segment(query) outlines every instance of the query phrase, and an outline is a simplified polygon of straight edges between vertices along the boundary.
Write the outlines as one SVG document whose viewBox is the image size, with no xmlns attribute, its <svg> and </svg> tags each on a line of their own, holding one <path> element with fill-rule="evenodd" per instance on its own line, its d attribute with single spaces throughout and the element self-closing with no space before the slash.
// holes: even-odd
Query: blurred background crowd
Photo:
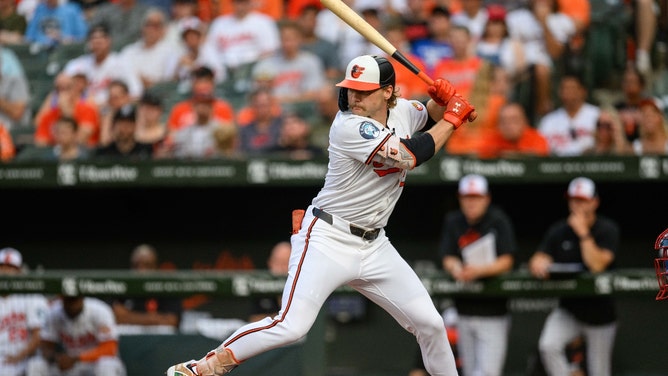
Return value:
<svg viewBox="0 0 668 376">
<path fill-rule="evenodd" d="M 329 126 L 338 109 L 336 86 L 351 58 L 363 54 L 384 54 L 315 0 L 0 0 L 0 156 L 3 163 L 30 160 L 78 160 L 87 158 L 176 159 L 238 158 L 256 155 L 277 155 L 303 160 L 326 155 Z M 478 108 L 479 120 L 455 132 L 443 152 L 486 158 L 511 157 L 519 155 L 551 156 L 668 154 L 668 75 L 666 71 L 668 11 L 665 0 L 344 0 L 430 76 L 447 78 Z M 397 85 L 404 98 L 427 99 L 426 85 L 397 63 Z"/>
</svg>

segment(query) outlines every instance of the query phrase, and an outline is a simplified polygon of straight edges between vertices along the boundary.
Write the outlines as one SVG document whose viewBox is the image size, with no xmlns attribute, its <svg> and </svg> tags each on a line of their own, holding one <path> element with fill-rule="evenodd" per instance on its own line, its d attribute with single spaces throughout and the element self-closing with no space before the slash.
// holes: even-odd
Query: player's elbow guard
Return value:
<svg viewBox="0 0 668 376">
<path fill-rule="evenodd" d="M 424 132 L 416 134 L 413 138 L 407 139 L 401 139 L 401 143 L 414 155 L 415 161 L 414 167 L 419 165 L 430 159 L 434 155 L 435 151 L 435 143 L 433 138 L 431 134 Z"/>
<path fill-rule="evenodd" d="M 380 150 L 377 155 L 386 163 L 402 169 L 412 169 L 432 157 L 435 151 L 435 144 L 431 135 L 427 133 L 420 133 L 410 139 L 402 139 L 396 136 L 390 136 Z"/>
</svg>

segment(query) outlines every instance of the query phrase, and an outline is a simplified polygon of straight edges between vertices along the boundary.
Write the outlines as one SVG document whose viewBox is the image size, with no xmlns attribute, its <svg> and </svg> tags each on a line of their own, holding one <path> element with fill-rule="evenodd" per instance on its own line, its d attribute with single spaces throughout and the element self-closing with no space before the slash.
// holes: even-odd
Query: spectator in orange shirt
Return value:
<svg viewBox="0 0 668 376">
<path fill-rule="evenodd" d="M 444 78 L 450 81 L 460 95 L 464 97 L 469 97 L 479 70 L 483 62 L 482 59 L 474 54 L 471 47 L 471 35 L 467 27 L 452 25 L 450 33 L 450 39 L 453 52 L 453 57 L 442 61 L 434 68 L 434 76 Z"/>
<path fill-rule="evenodd" d="M 43 109 L 43 113 L 39 115 L 39 119 L 35 135 L 35 144 L 38 146 L 53 146 L 55 143 L 54 133 L 57 120 L 62 117 L 73 117 L 79 125 L 79 128 L 77 137 L 80 144 L 90 147 L 95 147 L 98 143 L 100 126 L 99 115 L 96 107 L 84 100 L 76 90 L 74 86 L 72 77 L 62 73 L 56 77 L 55 84 L 56 94 L 51 97 L 51 106 Z"/>
<path fill-rule="evenodd" d="M 15 148 L 10 134 L 5 125 L 0 123 L 0 161 L 5 162 L 9 162 L 15 155 Z"/>
<path fill-rule="evenodd" d="M 179 102 L 173 106 L 169 115 L 167 122 L 169 132 L 177 131 L 186 126 L 193 124 L 195 119 L 194 103 L 191 98 L 186 100 Z M 193 73 L 193 91 L 201 92 L 208 89 L 214 96 L 215 93 L 214 74 L 212 70 L 206 67 L 199 67 Z M 234 111 L 231 105 L 227 101 L 216 97 L 213 102 L 213 119 L 223 124 L 227 124 L 234 121 Z"/>
<path fill-rule="evenodd" d="M 524 109 L 519 103 L 506 103 L 501 109 L 499 113 L 498 124 L 497 128 L 491 132 L 480 154 L 480 158 L 510 158 L 529 155 L 536 156 L 545 156 L 549 155 L 549 146 L 546 139 L 535 129 L 530 125 Z"/>
<path fill-rule="evenodd" d="M 410 70 L 389 56 L 387 56 L 393 67 L 396 75 L 396 85 L 402 98 L 428 98 L 427 85 L 416 77 Z M 406 38 L 405 27 L 399 22 L 388 22 L 385 27 L 385 35 L 389 42 L 419 69 L 426 72 L 426 67 L 422 59 L 410 52 L 410 44 Z"/>
</svg>

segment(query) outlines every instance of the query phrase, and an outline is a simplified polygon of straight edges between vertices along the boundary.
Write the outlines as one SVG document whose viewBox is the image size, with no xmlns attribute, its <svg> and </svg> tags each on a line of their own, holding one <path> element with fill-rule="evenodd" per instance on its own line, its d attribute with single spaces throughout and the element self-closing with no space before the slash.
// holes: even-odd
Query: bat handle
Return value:
<svg viewBox="0 0 668 376">
<path fill-rule="evenodd" d="M 428 85 L 432 85 L 434 81 L 427 74 L 422 71 L 416 66 L 399 51 L 395 50 L 390 56 L 407 68 L 421 79 Z"/>
<path fill-rule="evenodd" d="M 421 79 L 428 85 L 433 85 L 434 82 L 432 78 L 422 71 L 421 70 L 418 74 L 417 72 L 417 76 Z"/>
</svg>

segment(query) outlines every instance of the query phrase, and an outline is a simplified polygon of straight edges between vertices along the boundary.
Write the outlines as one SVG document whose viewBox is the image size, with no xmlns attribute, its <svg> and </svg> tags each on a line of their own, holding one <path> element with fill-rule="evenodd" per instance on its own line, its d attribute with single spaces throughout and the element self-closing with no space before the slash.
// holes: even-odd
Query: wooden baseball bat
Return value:
<svg viewBox="0 0 668 376">
<path fill-rule="evenodd" d="M 417 67 L 408 59 L 379 32 L 363 19 L 362 17 L 340 0 L 321 0 L 322 4 L 359 33 L 366 39 L 382 50 L 398 62 L 407 68 L 425 82 L 429 85 L 433 85 L 433 79 Z"/>
</svg>

